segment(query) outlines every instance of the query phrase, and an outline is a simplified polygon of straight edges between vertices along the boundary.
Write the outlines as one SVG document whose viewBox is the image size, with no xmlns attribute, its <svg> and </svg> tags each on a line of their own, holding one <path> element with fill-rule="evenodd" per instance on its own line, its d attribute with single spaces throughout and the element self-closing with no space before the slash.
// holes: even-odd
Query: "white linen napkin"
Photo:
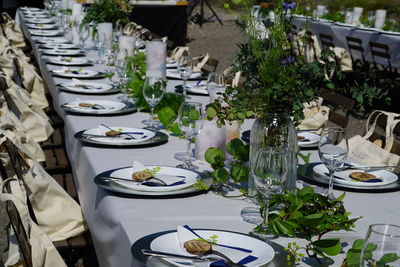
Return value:
<svg viewBox="0 0 400 267">
<path fill-rule="evenodd" d="M 218 242 L 218 239 L 216 245 L 212 244 L 212 250 L 219 251 L 227 256 L 233 261 L 244 265 L 253 261 L 257 260 L 258 258 L 254 253 L 254 252 L 250 250 L 243 247 L 228 246 Z M 183 226 L 177 226 L 177 232 L 179 243 L 184 254 L 189 255 L 193 254 L 188 253 L 184 247 L 184 242 L 195 239 L 199 239 L 200 237 L 196 232 L 187 225 Z M 201 236 L 201 238 L 206 239 L 210 237 L 205 236 Z"/>
<path fill-rule="evenodd" d="M 158 173 L 157 173 L 153 175 L 154 177 L 159 179 L 163 181 L 167 186 L 171 186 L 175 185 L 184 184 L 185 177 L 183 176 L 177 176 L 169 175 Z M 141 163 L 137 161 L 133 161 L 132 169 L 133 173 L 146 170 L 147 168 Z M 143 184 L 151 186 L 152 185 L 149 181 L 149 183 L 141 183 Z"/>
</svg>

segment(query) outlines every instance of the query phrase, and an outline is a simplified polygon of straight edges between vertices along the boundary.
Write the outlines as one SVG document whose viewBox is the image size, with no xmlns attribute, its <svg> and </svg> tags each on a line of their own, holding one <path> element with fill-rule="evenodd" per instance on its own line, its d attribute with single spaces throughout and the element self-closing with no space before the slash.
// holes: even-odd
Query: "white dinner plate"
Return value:
<svg viewBox="0 0 400 267">
<path fill-rule="evenodd" d="M 25 7 L 20 7 L 21 10 L 26 11 L 30 10 L 31 11 L 40 11 L 41 9 L 36 7 L 32 7 L 24 6 Z"/>
<path fill-rule="evenodd" d="M 43 51 L 44 54 L 51 55 L 69 56 L 80 55 L 84 52 L 78 49 L 69 50 L 65 49 L 60 49 L 56 48 L 58 49 L 47 50 Z"/>
<path fill-rule="evenodd" d="M 113 138 L 105 136 L 105 131 L 103 128 L 98 127 L 83 131 L 83 135 L 100 135 L 105 137 L 91 137 L 90 139 L 99 143 L 107 145 L 126 145 L 137 144 L 145 141 L 150 139 L 155 136 L 155 132 L 148 130 L 139 128 L 117 127 L 110 127 L 111 129 L 129 133 L 135 139 L 130 139 L 128 140 L 123 137 L 127 137 L 127 134 L 120 137 Z"/>
<path fill-rule="evenodd" d="M 362 172 L 362 170 L 356 170 L 348 170 L 340 172 L 335 172 L 333 182 L 336 184 L 340 184 L 361 187 L 373 187 L 387 185 L 395 182 L 398 180 L 398 176 L 395 174 L 385 170 L 369 171 L 367 172 L 374 175 L 378 178 L 375 180 L 367 182 L 363 182 L 351 179 L 349 175 L 353 172 L 358 172 L 356 171 Z M 326 181 L 329 181 L 329 172 L 327 168 L 322 163 L 314 166 L 313 171 L 320 177 Z"/>
<path fill-rule="evenodd" d="M 60 34 L 61 34 L 61 32 L 57 30 L 32 30 L 29 32 L 33 35 L 40 36 L 56 36 Z"/>
<path fill-rule="evenodd" d="M 180 73 L 175 69 L 168 69 L 167 68 L 166 73 L 167 78 L 180 79 L 181 79 Z M 193 72 L 189 79 L 201 79 L 202 77 L 202 73 L 200 72 Z"/>
<path fill-rule="evenodd" d="M 214 235 L 217 236 L 217 243 L 220 244 L 230 246 L 240 247 L 252 250 L 252 255 L 256 256 L 258 259 L 243 266 L 254 267 L 262 266 L 273 260 L 275 253 L 272 247 L 265 242 L 247 235 L 220 230 L 205 230 L 193 229 L 198 235 L 205 239 L 207 239 Z M 154 250 L 178 254 L 191 255 L 182 249 L 179 242 L 177 231 L 165 234 L 158 237 L 153 240 L 150 245 L 150 249 Z M 165 260 L 177 266 L 195 266 L 194 261 L 175 258 L 165 258 Z M 231 253 L 224 252 L 225 256 L 232 258 L 235 254 L 236 250 L 230 248 Z"/>
<path fill-rule="evenodd" d="M 178 62 L 171 59 L 168 59 L 167 57 L 166 64 L 166 68 L 177 68 L 178 64 L 176 63 Z"/>
<path fill-rule="evenodd" d="M 88 78 L 96 76 L 100 72 L 96 71 L 79 68 L 64 68 L 62 69 L 52 70 L 52 72 L 60 76 L 70 78 Z"/>
<path fill-rule="evenodd" d="M 74 111 L 81 113 L 94 114 L 103 114 L 114 113 L 126 107 L 126 104 L 121 102 L 116 101 L 102 100 L 88 100 L 84 99 L 86 100 L 78 100 L 68 103 L 64 104 L 63 106 L 67 107 Z M 82 103 L 85 103 L 95 105 L 94 107 L 89 107 L 81 106 Z"/>
<path fill-rule="evenodd" d="M 68 43 L 69 41 L 68 39 L 64 38 L 52 38 L 46 37 L 44 38 L 35 38 L 35 41 L 40 43 L 47 44 L 53 44 Z"/>
<path fill-rule="evenodd" d="M 75 82 L 63 83 L 60 84 L 63 90 L 75 93 L 86 93 L 93 94 L 105 92 L 110 90 L 114 87 L 112 85 L 104 83 L 98 83 L 92 82 L 80 81 L 79 83 Z"/>
<path fill-rule="evenodd" d="M 174 167 L 163 166 L 145 166 L 150 170 L 156 167 L 159 167 L 160 169 L 154 176 L 162 180 L 162 175 L 166 175 L 170 176 L 175 177 L 182 183 L 176 185 L 164 186 L 152 186 L 142 185 L 141 182 L 137 182 L 132 178 L 133 170 L 132 168 L 125 168 L 119 169 L 111 173 L 109 177 L 114 177 L 128 180 L 126 181 L 113 181 L 125 187 L 136 191 L 157 192 L 164 192 L 180 190 L 194 185 L 200 177 L 197 173 L 192 171 Z"/>
<path fill-rule="evenodd" d="M 305 138 L 304 139 L 298 141 L 298 145 L 301 147 L 317 147 L 320 140 L 320 135 L 314 133 L 303 131 L 305 132 L 301 132 L 297 133 L 297 136 L 300 137 L 300 136 Z"/>
<path fill-rule="evenodd" d="M 85 65 L 89 63 L 89 61 L 88 60 L 83 58 L 69 57 L 51 57 L 47 58 L 47 60 L 49 63 L 53 63 L 55 64 L 68 66 L 69 65 Z"/>
<path fill-rule="evenodd" d="M 42 47 L 53 49 L 74 49 L 79 48 L 76 44 L 66 43 L 51 43 L 47 44 L 43 44 Z"/>
<path fill-rule="evenodd" d="M 26 19 L 26 22 L 30 23 L 41 24 L 47 24 L 54 23 L 54 19 L 52 18 L 32 18 L 30 19 Z"/>
<path fill-rule="evenodd" d="M 25 18 L 30 19 L 43 19 L 51 17 L 47 14 L 42 14 L 40 13 L 36 14 L 28 13 L 24 15 Z"/>
<path fill-rule="evenodd" d="M 56 27 L 54 24 L 27 24 L 28 27 L 32 29 L 52 29 Z"/>
</svg>

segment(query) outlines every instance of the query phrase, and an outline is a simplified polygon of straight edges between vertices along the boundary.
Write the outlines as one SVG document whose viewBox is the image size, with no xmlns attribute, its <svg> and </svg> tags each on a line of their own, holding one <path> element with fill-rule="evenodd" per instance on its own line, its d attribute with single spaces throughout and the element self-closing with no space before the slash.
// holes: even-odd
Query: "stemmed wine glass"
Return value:
<svg viewBox="0 0 400 267">
<path fill-rule="evenodd" d="M 207 90 L 209 94 L 210 98 L 210 103 L 214 102 L 214 100 L 220 97 L 225 90 L 226 86 L 225 79 L 224 75 L 219 73 L 214 72 L 209 74 L 207 81 Z"/>
<path fill-rule="evenodd" d="M 149 123 L 147 127 L 149 129 L 153 130 L 157 130 L 153 123 L 154 109 L 154 108 L 161 100 L 165 92 L 166 88 L 166 82 L 163 78 L 159 77 L 146 77 L 143 88 L 143 95 L 147 103 L 149 104 L 150 108 L 150 116 Z"/>
<path fill-rule="evenodd" d="M 189 56 L 185 55 L 183 56 L 181 56 L 178 61 L 178 66 L 177 68 L 181 78 L 183 81 L 182 88 L 183 86 L 183 94 L 187 99 L 187 90 L 186 85 L 187 81 L 191 76 L 193 72 L 193 61 Z"/>
<path fill-rule="evenodd" d="M 400 226 L 388 224 L 374 224 L 369 226 L 361 253 L 360 258 L 360 266 L 364 267 L 381 266 L 400 266 Z"/>
<path fill-rule="evenodd" d="M 348 143 L 345 129 L 338 127 L 328 127 L 323 129 L 318 147 L 319 156 L 322 162 L 329 171 L 329 185 L 328 190 L 326 195 L 330 200 L 334 199 L 333 188 L 333 181 L 334 173 L 342 168 L 346 159 L 348 155 Z"/>
<path fill-rule="evenodd" d="M 96 47 L 98 54 L 98 58 L 96 62 L 98 64 L 103 64 L 106 62 L 102 59 L 104 59 L 105 51 L 105 38 L 101 38 L 98 33 L 97 36 L 97 38 L 95 40 Z"/>
<path fill-rule="evenodd" d="M 204 121 L 204 117 L 202 105 L 201 103 L 193 102 L 183 102 L 180 107 L 178 114 L 178 121 L 179 127 L 181 131 L 184 135 L 187 142 L 187 149 L 185 155 L 182 157 L 182 153 L 178 152 L 173 156 L 178 159 L 183 158 L 184 163 L 177 166 L 177 167 L 185 169 L 193 170 L 198 168 L 197 166 L 193 165 L 190 147 L 191 147 L 192 139 L 199 133 L 202 128 Z"/>
<path fill-rule="evenodd" d="M 78 27 L 79 37 L 80 35 L 80 40 L 81 44 L 80 44 L 83 50 L 85 49 L 84 43 L 85 45 L 85 41 L 89 36 L 90 32 L 89 27 L 85 24 L 80 24 Z"/>
<path fill-rule="evenodd" d="M 261 226 L 263 230 L 262 233 L 254 232 L 252 233 L 264 239 L 270 237 L 269 233 L 270 233 L 268 226 L 268 216 L 269 212 L 268 207 L 271 196 L 275 194 L 279 194 L 283 192 L 283 186 L 288 176 L 287 151 L 284 149 L 279 149 L 271 147 L 257 152 L 254 171 L 255 185 L 260 194 L 262 195 L 264 207 L 264 212 L 262 212 L 262 221 Z"/>
</svg>

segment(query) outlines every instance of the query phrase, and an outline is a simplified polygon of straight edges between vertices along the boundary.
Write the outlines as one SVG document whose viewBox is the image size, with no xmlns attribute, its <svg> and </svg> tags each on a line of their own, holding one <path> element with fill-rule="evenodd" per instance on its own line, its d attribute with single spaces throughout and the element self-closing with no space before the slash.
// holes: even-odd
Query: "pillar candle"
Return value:
<svg viewBox="0 0 400 267">
<path fill-rule="evenodd" d="M 112 23 L 99 23 L 97 27 L 97 29 L 100 40 L 104 40 L 105 44 L 105 47 L 108 49 L 112 49 L 113 39 L 112 37 L 113 29 Z"/>
<path fill-rule="evenodd" d="M 166 76 L 166 53 L 167 49 L 166 43 L 159 41 L 151 41 L 146 44 L 146 76 L 149 77 L 160 77 L 165 78 Z"/>
<path fill-rule="evenodd" d="M 352 19 L 352 23 L 354 24 L 358 24 L 359 22 L 359 20 L 363 12 L 363 8 L 361 7 L 354 7 L 353 12 Z"/>
<path fill-rule="evenodd" d="M 384 26 L 386 17 L 386 10 L 376 10 L 375 21 L 375 28 L 381 29 Z"/>
<path fill-rule="evenodd" d="M 135 48 L 136 38 L 132 36 L 122 35 L 119 38 L 119 49 L 125 49 L 127 52 L 128 56 L 133 56 L 133 55 Z"/>
</svg>

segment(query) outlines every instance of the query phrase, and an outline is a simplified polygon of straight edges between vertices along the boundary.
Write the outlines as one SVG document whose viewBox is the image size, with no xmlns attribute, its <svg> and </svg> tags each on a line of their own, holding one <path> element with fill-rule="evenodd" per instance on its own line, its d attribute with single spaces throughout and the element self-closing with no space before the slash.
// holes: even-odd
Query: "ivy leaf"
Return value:
<svg viewBox="0 0 400 267">
<path fill-rule="evenodd" d="M 248 179 L 249 171 L 247 167 L 243 165 L 239 164 L 232 163 L 231 165 L 231 169 L 230 171 L 232 179 L 236 182 L 245 181 Z"/>
<path fill-rule="evenodd" d="M 357 249 L 362 250 L 364 243 L 364 239 L 358 239 L 354 241 L 352 247 L 352 249 Z"/>
<path fill-rule="evenodd" d="M 380 264 L 385 264 L 396 261 L 400 258 L 396 253 L 386 253 L 386 255 L 385 253 L 377 263 Z"/>
<path fill-rule="evenodd" d="M 216 169 L 213 173 L 213 176 L 214 180 L 218 183 L 225 183 L 229 180 L 230 176 L 229 172 L 224 168 L 218 168 L 220 169 Z"/>
<path fill-rule="evenodd" d="M 207 149 L 204 156 L 206 161 L 207 162 L 213 166 L 220 166 L 222 163 L 222 166 L 224 166 L 225 154 L 221 149 L 213 147 Z"/>
<path fill-rule="evenodd" d="M 208 119 L 212 119 L 216 117 L 217 113 L 217 111 L 212 107 L 208 107 L 206 111 L 206 114 Z"/>
<path fill-rule="evenodd" d="M 309 215 L 299 218 L 299 221 L 304 224 L 310 227 L 315 227 L 319 225 L 324 218 L 324 215 L 320 213 L 315 213 L 317 214 L 313 214 Z"/>
<path fill-rule="evenodd" d="M 172 124 L 167 127 L 167 130 L 172 132 L 172 134 L 177 135 L 178 135 L 178 136 L 182 134 L 181 129 L 180 131 L 179 124 L 176 122 Z"/>
<path fill-rule="evenodd" d="M 243 162 L 247 162 L 249 159 L 249 146 L 244 144 L 240 139 L 236 138 L 235 138 L 231 140 L 226 144 L 226 149 L 227 153 L 228 153 L 237 159 Z"/>
<path fill-rule="evenodd" d="M 161 123 L 166 127 L 171 124 L 176 120 L 177 116 L 177 115 L 173 109 L 171 107 L 167 106 L 158 111 L 158 117 Z"/>
<path fill-rule="evenodd" d="M 322 239 L 312 242 L 311 244 L 319 249 L 325 253 L 330 256 L 334 256 L 339 254 L 340 253 L 342 248 L 341 246 L 340 239 Z"/>
</svg>

